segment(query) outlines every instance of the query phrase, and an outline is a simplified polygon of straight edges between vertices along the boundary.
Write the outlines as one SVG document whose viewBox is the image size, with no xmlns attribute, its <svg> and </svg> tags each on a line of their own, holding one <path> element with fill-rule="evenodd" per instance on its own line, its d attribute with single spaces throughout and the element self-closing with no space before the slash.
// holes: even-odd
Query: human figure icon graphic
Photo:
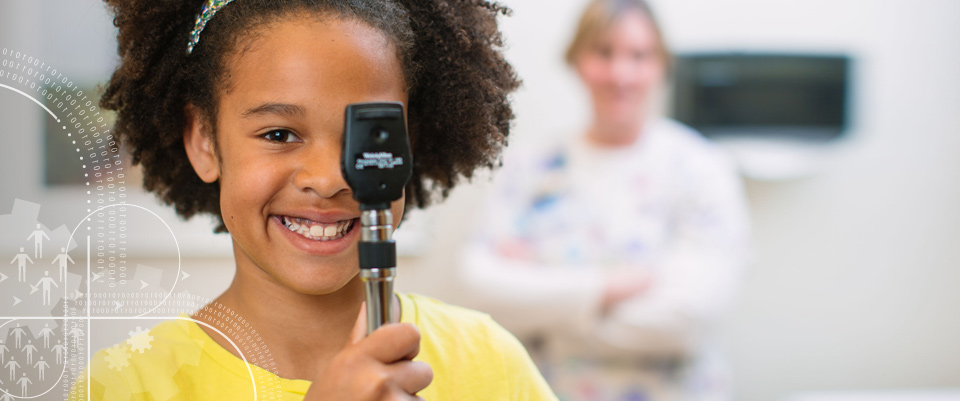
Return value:
<svg viewBox="0 0 960 401">
<path fill-rule="evenodd" d="M 28 255 L 24 253 L 24 247 L 19 248 L 19 253 L 11 260 L 10 264 L 17 263 L 18 267 L 18 282 L 26 282 L 26 264 L 29 260 L 30 265 L 34 263 L 34 262 Z"/>
<path fill-rule="evenodd" d="M 20 350 L 26 353 L 27 357 L 27 363 L 28 365 L 32 363 L 33 352 L 37 351 L 37 347 L 32 344 L 32 340 L 28 340 L 28 343 Z"/>
<path fill-rule="evenodd" d="M 21 341 L 21 337 L 25 334 L 25 330 L 20 326 L 22 325 L 18 323 L 14 328 L 10 330 L 10 333 L 14 336 L 15 340 L 15 348 L 20 348 Z"/>
<path fill-rule="evenodd" d="M 0 365 L 2 365 L 5 361 L 5 355 L 9 350 L 9 348 L 3 343 L 5 342 L 0 341 Z"/>
<path fill-rule="evenodd" d="M 53 348 L 56 354 L 56 360 L 58 364 L 63 364 L 64 362 L 63 358 L 65 354 L 65 346 L 61 343 L 63 342 L 58 341 L 57 346 L 56 344 Z"/>
<path fill-rule="evenodd" d="M 44 328 L 39 331 L 38 335 L 42 337 L 44 341 L 44 349 L 48 349 L 50 348 L 49 344 L 49 340 L 50 336 L 54 334 L 52 329 L 50 328 L 48 323 L 44 323 Z"/>
<path fill-rule="evenodd" d="M 28 385 L 33 383 L 30 379 L 26 377 L 26 373 L 23 373 L 21 379 L 17 380 L 17 384 L 20 384 L 21 386 L 22 397 L 26 397 L 27 393 Z"/>
<path fill-rule="evenodd" d="M 79 344 L 79 338 L 83 336 L 84 336 L 84 334 L 83 330 L 78 327 L 73 327 L 69 332 L 69 333 L 72 337 L 75 344 Z"/>
<path fill-rule="evenodd" d="M 31 233 L 27 240 L 34 239 L 35 251 L 35 255 L 34 257 L 39 259 L 42 258 L 42 242 L 44 239 L 49 240 L 49 236 L 43 231 L 41 224 L 36 224 L 37 229 Z"/>
<path fill-rule="evenodd" d="M 1 397 L 0 395 L 0 401 L 14 401 L 14 400 L 13 396 L 9 393 L 5 392 L 4 393 Z"/>
<path fill-rule="evenodd" d="M 34 367 L 38 369 L 38 373 L 39 373 L 38 377 L 40 381 L 44 381 L 44 379 L 45 369 L 50 367 L 49 363 L 45 361 L 43 356 L 41 356 L 39 360 L 34 366 Z"/>
<path fill-rule="evenodd" d="M 55 280 L 51 277 L 49 277 L 49 271 L 45 271 L 44 276 L 38 281 L 36 286 L 42 288 L 43 305 L 49 305 L 51 302 L 51 284 L 55 287 L 59 287 Z"/>
<path fill-rule="evenodd" d="M 68 263 L 71 264 L 75 263 L 66 251 L 65 248 L 61 248 L 61 253 L 56 256 L 51 264 L 59 263 L 60 272 L 60 276 L 59 281 L 62 283 L 65 279 L 67 271 Z"/>
<path fill-rule="evenodd" d="M 16 370 L 20 367 L 19 363 L 15 361 L 15 357 L 11 357 L 9 361 L 3 366 L 7 368 L 8 368 L 10 373 L 10 379 L 11 381 L 15 379 L 16 375 Z"/>
</svg>

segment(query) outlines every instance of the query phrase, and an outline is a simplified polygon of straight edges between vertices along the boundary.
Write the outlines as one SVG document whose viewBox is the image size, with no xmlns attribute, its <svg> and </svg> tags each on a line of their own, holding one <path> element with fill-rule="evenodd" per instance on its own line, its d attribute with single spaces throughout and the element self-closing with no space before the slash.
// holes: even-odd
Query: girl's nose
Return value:
<svg viewBox="0 0 960 401">
<path fill-rule="evenodd" d="M 331 198 L 343 192 L 349 192 L 349 187 L 343 177 L 340 168 L 340 156 L 341 150 L 339 146 L 331 144 L 314 143 L 298 155 L 298 167 L 293 178 L 293 183 L 299 191 L 311 192 L 324 198 Z"/>
</svg>

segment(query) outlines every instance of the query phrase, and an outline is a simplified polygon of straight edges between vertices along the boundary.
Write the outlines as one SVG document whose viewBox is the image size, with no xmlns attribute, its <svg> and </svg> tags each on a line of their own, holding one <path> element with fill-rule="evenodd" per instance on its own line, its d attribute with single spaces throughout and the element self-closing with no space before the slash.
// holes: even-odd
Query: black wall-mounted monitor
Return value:
<svg viewBox="0 0 960 401">
<path fill-rule="evenodd" d="M 838 56 L 718 53 L 678 55 L 674 81 L 673 114 L 676 119 L 698 130 L 708 137 L 735 136 L 784 136 L 814 140 L 829 140 L 841 136 L 848 126 L 848 87 L 850 63 L 848 57 Z"/>
</svg>

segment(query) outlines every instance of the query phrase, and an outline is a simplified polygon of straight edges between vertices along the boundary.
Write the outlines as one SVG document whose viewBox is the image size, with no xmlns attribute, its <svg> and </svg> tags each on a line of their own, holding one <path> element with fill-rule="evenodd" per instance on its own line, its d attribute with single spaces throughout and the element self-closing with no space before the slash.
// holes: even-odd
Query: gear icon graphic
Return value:
<svg viewBox="0 0 960 401">
<path fill-rule="evenodd" d="M 129 349 L 123 345 L 116 345 L 106 350 L 105 359 L 109 368 L 119 371 L 123 368 L 129 366 Z"/>
<path fill-rule="evenodd" d="M 151 349 L 151 343 L 154 338 L 149 335 L 149 330 L 145 330 L 139 326 L 134 330 L 129 332 L 130 338 L 125 341 L 130 346 L 132 350 L 143 354 L 145 350 Z"/>
</svg>

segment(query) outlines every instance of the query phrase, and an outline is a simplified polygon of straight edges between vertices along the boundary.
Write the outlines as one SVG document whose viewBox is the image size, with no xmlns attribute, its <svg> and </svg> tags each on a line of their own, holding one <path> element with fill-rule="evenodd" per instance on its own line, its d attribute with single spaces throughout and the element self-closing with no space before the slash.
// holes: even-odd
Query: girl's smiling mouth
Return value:
<svg viewBox="0 0 960 401">
<path fill-rule="evenodd" d="M 281 236 L 285 238 L 295 247 L 309 254 L 320 256 L 330 256 L 338 254 L 349 249 L 357 239 L 360 231 L 358 218 L 351 218 L 340 220 L 331 219 L 324 222 L 320 222 L 302 217 L 297 217 L 286 215 L 271 215 L 271 219 L 280 232 Z"/>
<path fill-rule="evenodd" d="M 341 238 L 352 230 L 354 223 L 356 219 L 343 220 L 332 223 L 322 223 L 316 222 L 303 218 L 287 216 L 278 216 L 287 229 L 306 238 L 318 241 L 331 241 Z"/>
</svg>

